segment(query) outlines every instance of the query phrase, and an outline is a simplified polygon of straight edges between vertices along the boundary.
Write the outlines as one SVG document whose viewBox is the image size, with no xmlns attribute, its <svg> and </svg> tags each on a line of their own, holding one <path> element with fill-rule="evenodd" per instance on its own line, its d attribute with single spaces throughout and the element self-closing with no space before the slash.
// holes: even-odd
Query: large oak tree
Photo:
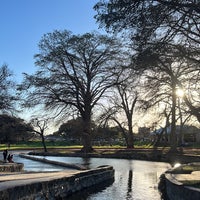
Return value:
<svg viewBox="0 0 200 200">
<path fill-rule="evenodd" d="M 36 105 L 43 104 L 47 110 L 54 111 L 54 115 L 61 115 L 66 118 L 73 112 L 82 118 L 82 127 L 79 128 L 82 133 L 83 149 L 81 150 L 88 152 L 92 150 L 91 139 L 91 120 L 94 107 L 98 104 L 99 100 L 103 98 L 106 92 L 116 81 L 113 77 L 113 73 L 116 73 L 117 67 L 121 61 L 120 44 L 116 39 L 96 33 L 88 33 L 81 35 L 74 35 L 70 32 L 65 30 L 66 31 L 56 31 L 44 35 L 39 44 L 39 53 L 35 55 L 36 65 L 39 67 L 35 74 L 31 75 L 25 74 L 25 79 L 20 89 L 28 90 L 26 101 L 25 105 L 30 107 Z"/>
</svg>

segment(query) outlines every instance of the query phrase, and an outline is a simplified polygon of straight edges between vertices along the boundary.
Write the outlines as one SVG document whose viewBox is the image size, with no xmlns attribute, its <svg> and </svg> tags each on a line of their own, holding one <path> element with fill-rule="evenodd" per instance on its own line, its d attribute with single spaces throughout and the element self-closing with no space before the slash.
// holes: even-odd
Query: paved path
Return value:
<svg viewBox="0 0 200 200">
<path fill-rule="evenodd" d="M 65 171 L 55 172 L 42 172 L 36 173 L 21 173 L 7 174 L 9 173 L 2 174 L 1 172 L 0 179 L 0 191 L 17 186 L 33 183 L 47 181 L 61 178 L 70 176 L 77 173 L 80 173 L 80 171 L 74 170 L 75 171 L 63 170 Z"/>
</svg>

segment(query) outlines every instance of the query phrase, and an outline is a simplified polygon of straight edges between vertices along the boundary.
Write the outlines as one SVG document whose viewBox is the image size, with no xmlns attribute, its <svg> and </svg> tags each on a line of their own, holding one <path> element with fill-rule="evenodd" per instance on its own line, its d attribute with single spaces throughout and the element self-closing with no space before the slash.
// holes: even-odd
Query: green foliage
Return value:
<svg viewBox="0 0 200 200">
<path fill-rule="evenodd" d="M 95 140 L 99 140 L 104 139 L 109 141 L 110 140 L 115 140 L 119 139 L 117 140 L 121 139 L 122 135 L 121 137 L 120 131 L 118 127 L 111 127 L 105 126 L 107 127 L 97 127 L 97 128 L 94 133 L 93 139 Z"/>
<path fill-rule="evenodd" d="M 31 133 L 32 129 L 31 125 L 26 123 L 25 122 L 23 119 L 12 116 L 7 115 L 3 114 L 5 115 L 0 115 L 0 139 L 1 143 L 12 143 L 18 141 L 25 141 L 29 139 L 34 135 Z"/>
<path fill-rule="evenodd" d="M 19 142 L 11 144 L 9 148 L 7 144 L 0 144 L 0 150 L 9 149 L 42 149 L 43 147 L 42 142 L 40 141 L 29 141 L 25 142 L 21 141 L 22 142 Z M 70 142 L 66 141 L 56 141 L 54 142 L 50 141 L 46 141 L 46 143 L 47 149 L 51 148 L 60 149 L 75 148 L 80 149 L 83 147 L 80 145 L 75 145 Z M 116 144 L 111 146 L 110 145 L 106 145 L 96 146 L 94 144 L 94 148 L 97 149 L 105 148 L 108 149 L 116 149 L 127 148 L 123 145 Z M 136 143 L 135 148 L 153 148 L 146 143 L 144 143 L 140 142 L 142 143 Z"/>
<path fill-rule="evenodd" d="M 14 149 L 12 150 L 17 149 L 43 149 L 43 145 L 41 141 L 29 141 L 27 142 L 20 142 L 11 144 L 9 148 L 8 148 L 7 144 L 0 144 L 0 150 L 3 150 L 7 148 L 8 149 Z M 74 146 L 69 143 L 70 142 L 63 141 L 51 142 L 47 141 L 46 144 L 47 148 L 81 148 L 81 146 L 80 145 Z"/>
<path fill-rule="evenodd" d="M 73 119 L 68 121 L 65 123 L 61 124 L 58 131 L 54 133 L 54 135 L 58 135 L 61 136 L 66 139 L 80 139 L 81 137 L 82 123 L 82 119 L 80 118 L 76 118 L 78 119 Z"/>
</svg>

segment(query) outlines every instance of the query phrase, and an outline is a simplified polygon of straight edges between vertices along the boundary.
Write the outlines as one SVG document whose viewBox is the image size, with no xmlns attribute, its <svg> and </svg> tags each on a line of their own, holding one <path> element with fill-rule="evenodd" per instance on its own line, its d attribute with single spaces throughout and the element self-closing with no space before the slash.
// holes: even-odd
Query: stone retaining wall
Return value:
<svg viewBox="0 0 200 200">
<path fill-rule="evenodd" d="M 22 163 L 0 163 L 0 173 L 3 172 L 21 172 L 23 170 L 24 164 Z"/>
<path fill-rule="evenodd" d="M 175 180 L 172 176 L 172 174 L 168 173 L 170 174 L 165 174 L 165 184 L 166 193 L 170 200 L 195 200 L 200 199 L 200 189 L 183 185 L 183 184 Z"/>
<path fill-rule="evenodd" d="M 98 184 L 113 180 L 114 182 L 114 170 L 112 166 L 102 166 L 95 169 L 82 171 L 77 173 L 62 177 L 50 177 L 45 179 L 31 180 L 30 179 L 28 183 L 26 180 L 22 180 L 16 181 L 17 185 L 13 187 L 9 186 L 6 188 L 0 188 L 0 195 L 1 199 L 8 200 L 15 200 L 19 199 L 28 200 L 38 199 L 36 200 L 50 199 L 52 200 L 57 199 L 61 199 L 65 198 L 70 195 L 81 190 L 94 186 Z"/>
</svg>

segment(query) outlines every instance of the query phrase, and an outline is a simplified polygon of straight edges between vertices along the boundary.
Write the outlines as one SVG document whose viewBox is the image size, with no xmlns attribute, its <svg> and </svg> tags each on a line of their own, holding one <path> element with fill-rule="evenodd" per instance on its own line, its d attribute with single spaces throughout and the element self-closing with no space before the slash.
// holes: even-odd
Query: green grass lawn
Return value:
<svg viewBox="0 0 200 200">
<path fill-rule="evenodd" d="M 40 141 L 32 141 L 28 142 L 23 142 L 12 144 L 11 143 L 9 148 L 7 144 L 0 144 L 0 150 L 9 149 L 14 149 L 12 150 L 19 149 L 32 149 L 43 148 L 42 142 Z M 70 145 L 64 142 L 46 142 L 47 149 L 48 148 L 80 148 L 83 146 L 77 145 Z"/>
<path fill-rule="evenodd" d="M 40 141 L 30 141 L 26 142 L 21 142 L 13 144 L 10 144 L 9 150 L 10 149 L 32 149 L 43 148 L 42 142 Z M 59 141 L 53 142 L 47 141 L 45 142 L 48 149 L 49 148 L 82 148 L 82 145 L 75 145 L 71 144 L 68 142 L 63 141 Z M 121 148 L 127 148 L 124 146 L 119 145 L 115 145 L 109 146 L 110 145 L 107 145 L 103 146 L 92 146 L 96 149 L 101 148 L 113 149 L 112 148 L 120 149 Z M 149 144 L 145 143 L 136 143 L 135 146 L 135 148 L 151 148 L 153 147 Z M 6 144 L 0 144 L 0 150 L 3 150 L 8 148 L 8 145 Z"/>
<path fill-rule="evenodd" d="M 25 142 L 21 142 L 13 144 L 10 144 L 9 150 L 10 149 L 34 149 L 43 148 L 42 142 L 40 141 L 29 141 Z M 47 148 L 64 148 L 62 149 L 71 148 L 82 148 L 82 145 L 77 145 L 64 141 L 57 141 L 55 142 L 45 141 Z M 154 148 L 151 143 L 145 142 L 137 142 L 137 140 L 134 144 L 134 148 L 139 148 L 150 149 Z M 96 149 L 104 148 L 109 149 L 119 149 L 126 148 L 126 146 L 124 146 L 116 144 L 116 145 L 109 146 L 111 145 L 97 146 L 92 146 Z M 8 149 L 8 145 L 6 144 L 0 144 L 0 150 Z M 167 149 L 170 147 L 157 147 L 157 149 Z M 199 146 L 196 146 L 196 148 L 200 148 Z M 190 146 L 189 148 L 191 148 Z"/>
</svg>

